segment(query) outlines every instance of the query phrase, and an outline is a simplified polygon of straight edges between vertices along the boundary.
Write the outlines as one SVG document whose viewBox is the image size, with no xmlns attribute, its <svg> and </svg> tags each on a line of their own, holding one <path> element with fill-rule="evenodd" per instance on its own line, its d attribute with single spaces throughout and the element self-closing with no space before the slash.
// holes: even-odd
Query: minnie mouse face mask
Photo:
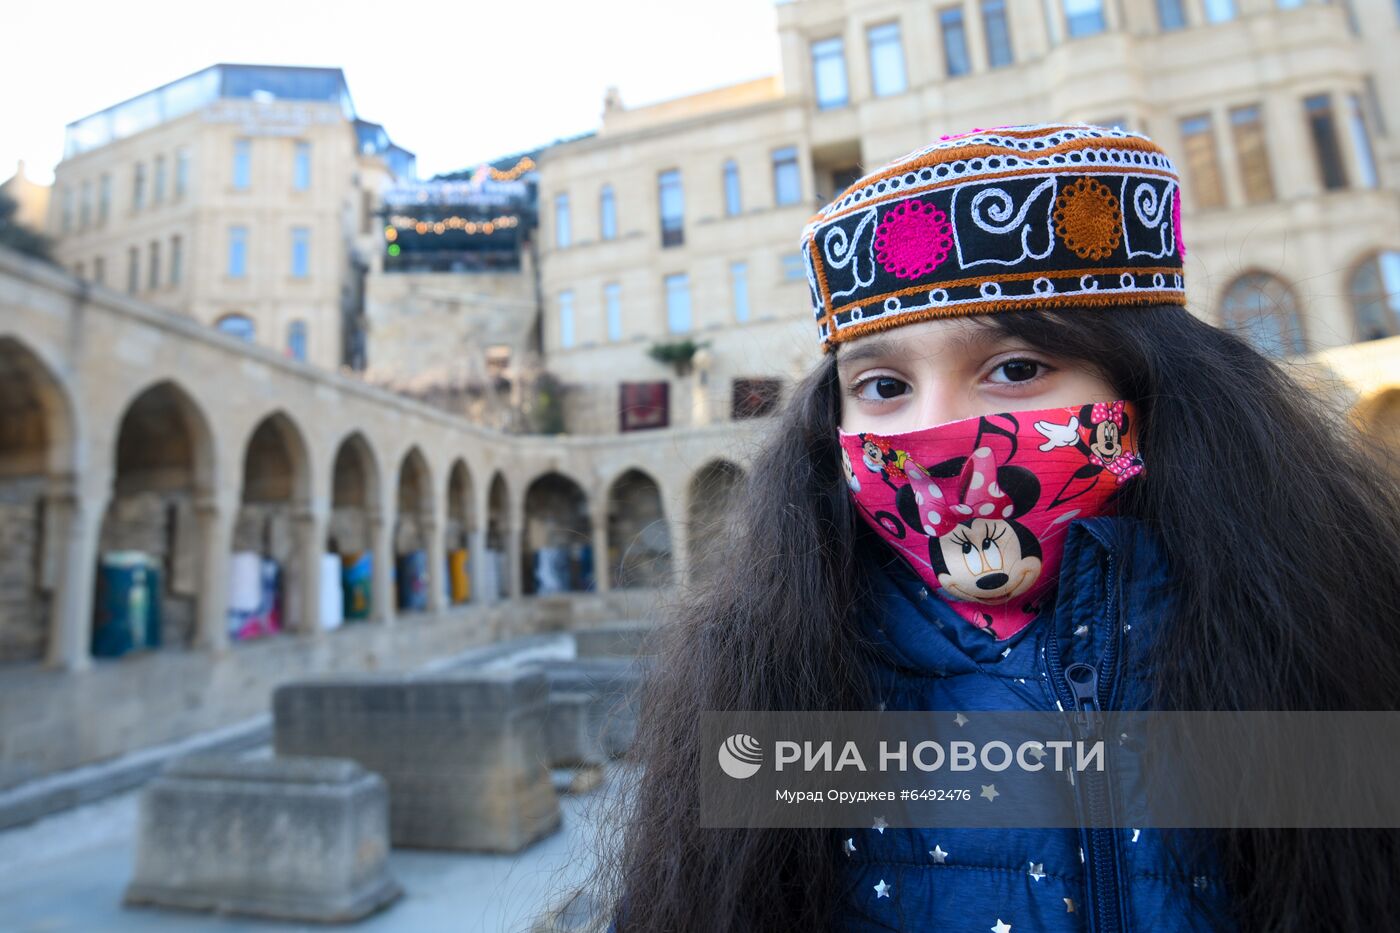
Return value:
<svg viewBox="0 0 1400 933">
<path fill-rule="evenodd" d="M 964 619 L 996 640 L 1009 639 L 1036 618 L 1056 586 L 1067 526 L 1074 519 L 1112 513 L 1112 492 L 1144 469 L 1137 451 L 1132 403 L 1121 400 L 973 417 L 900 434 L 839 433 L 843 467 L 853 500 L 864 520 L 910 564 L 934 594 L 946 600 Z"/>
</svg>

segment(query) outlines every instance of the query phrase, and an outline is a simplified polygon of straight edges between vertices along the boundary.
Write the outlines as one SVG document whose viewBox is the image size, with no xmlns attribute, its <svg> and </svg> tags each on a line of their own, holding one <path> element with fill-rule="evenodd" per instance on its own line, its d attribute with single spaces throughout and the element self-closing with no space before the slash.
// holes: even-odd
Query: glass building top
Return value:
<svg viewBox="0 0 1400 933">
<path fill-rule="evenodd" d="M 338 105 L 347 119 L 355 119 L 354 107 L 341 68 L 219 64 L 214 65 L 69 124 L 66 129 L 64 157 L 69 158 L 130 136 L 156 125 L 177 118 L 219 99 L 286 100 L 330 103 Z"/>
</svg>

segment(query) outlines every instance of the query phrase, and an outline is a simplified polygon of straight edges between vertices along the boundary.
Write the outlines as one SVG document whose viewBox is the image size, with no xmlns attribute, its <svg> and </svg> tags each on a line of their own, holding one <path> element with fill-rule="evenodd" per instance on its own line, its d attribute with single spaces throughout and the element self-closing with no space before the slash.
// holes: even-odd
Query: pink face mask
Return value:
<svg viewBox="0 0 1400 933">
<path fill-rule="evenodd" d="M 973 417 L 900 434 L 839 433 L 844 471 L 859 514 L 958 614 L 996 640 L 1008 639 L 1034 620 L 1056 585 L 1067 525 L 1074 519 L 1112 513 L 1111 493 L 1144 469 L 1137 452 L 1134 405 L 1121 400 Z"/>
</svg>

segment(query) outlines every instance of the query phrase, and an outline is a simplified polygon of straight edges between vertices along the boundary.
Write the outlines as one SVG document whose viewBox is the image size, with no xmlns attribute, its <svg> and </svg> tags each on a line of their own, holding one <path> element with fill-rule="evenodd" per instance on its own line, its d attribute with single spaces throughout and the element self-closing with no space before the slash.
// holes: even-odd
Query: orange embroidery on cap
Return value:
<svg viewBox="0 0 1400 933">
<path fill-rule="evenodd" d="M 1066 246 L 1082 259 L 1100 260 L 1112 254 L 1120 242 L 1122 225 L 1119 201 L 1106 186 L 1092 178 L 1082 177 L 1063 190 L 1057 199 L 1053 215 L 1056 231 Z"/>
</svg>

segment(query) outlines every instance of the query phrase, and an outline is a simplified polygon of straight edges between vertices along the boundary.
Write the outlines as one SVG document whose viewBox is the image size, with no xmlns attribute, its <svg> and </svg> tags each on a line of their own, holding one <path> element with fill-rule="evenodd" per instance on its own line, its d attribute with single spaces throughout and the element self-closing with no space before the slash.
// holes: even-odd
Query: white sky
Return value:
<svg viewBox="0 0 1400 933">
<path fill-rule="evenodd" d="M 625 106 L 637 105 L 778 72 L 779 57 L 773 0 L 506 0 L 502 2 L 418 0 L 218 0 L 196 3 L 189 0 L 51 0 L 9 5 L 4 15 L 6 38 L 0 60 L 0 179 L 8 178 L 21 158 L 31 179 L 48 183 L 61 156 L 65 124 L 216 62 L 343 67 L 358 115 L 383 125 L 394 141 L 417 154 L 420 177 L 460 168 L 598 127 L 606 86 L 618 85 Z"/>
</svg>

